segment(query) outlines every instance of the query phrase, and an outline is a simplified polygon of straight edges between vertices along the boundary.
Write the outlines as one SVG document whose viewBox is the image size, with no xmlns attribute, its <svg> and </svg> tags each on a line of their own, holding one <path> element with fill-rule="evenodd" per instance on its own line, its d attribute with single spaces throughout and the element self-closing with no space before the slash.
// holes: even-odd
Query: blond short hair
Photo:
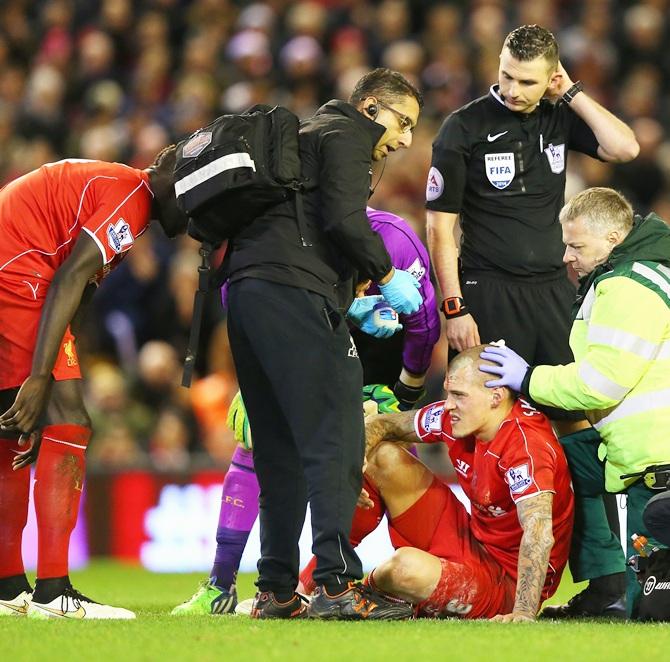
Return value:
<svg viewBox="0 0 670 662">
<path fill-rule="evenodd" d="M 583 218 L 587 227 L 593 232 L 598 232 L 616 229 L 628 234 L 633 224 L 633 210 L 629 201 L 619 192 L 611 188 L 599 187 L 594 187 L 585 190 L 576 195 L 564 206 L 559 215 L 559 219 L 561 223 L 573 221 L 579 217 Z"/>
</svg>

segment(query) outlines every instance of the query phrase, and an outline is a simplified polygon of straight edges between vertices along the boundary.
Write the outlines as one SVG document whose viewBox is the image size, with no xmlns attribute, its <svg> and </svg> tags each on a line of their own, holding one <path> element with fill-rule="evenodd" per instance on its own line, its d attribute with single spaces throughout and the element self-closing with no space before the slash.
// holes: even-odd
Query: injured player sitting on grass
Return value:
<svg viewBox="0 0 670 662">
<path fill-rule="evenodd" d="M 366 419 L 367 462 L 365 483 L 351 535 L 359 540 L 376 525 L 387 510 L 391 540 L 397 551 L 367 577 L 372 588 L 415 603 L 418 616 L 440 617 L 489 618 L 504 622 L 534 620 L 542 601 L 555 592 L 568 557 L 573 520 L 573 494 L 565 456 L 546 417 L 522 400 L 516 400 L 508 388 L 486 389 L 487 375 L 479 370 L 481 346 L 464 351 L 451 362 L 445 383 L 448 399 L 428 405 L 420 410 L 371 416 Z M 472 505 L 471 516 L 449 488 L 405 448 L 403 442 L 446 443 L 460 484 Z"/>
</svg>

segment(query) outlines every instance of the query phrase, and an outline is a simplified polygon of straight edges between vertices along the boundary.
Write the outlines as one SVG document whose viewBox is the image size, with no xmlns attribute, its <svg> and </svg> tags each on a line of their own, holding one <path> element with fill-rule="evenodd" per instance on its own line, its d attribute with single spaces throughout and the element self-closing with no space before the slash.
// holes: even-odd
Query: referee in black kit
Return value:
<svg viewBox="0 0 670 662">
<path fill-rule="evenodd" d="M 625 162 L 634 159 L 640 149 L 630 128 L 585 93 L 580 82 L 573 83 L 560 62 L 556 40 L 550 32 L 537 25 L 523 25 L 506 36 L 500 57 L 498 84 L 492 86 L 488 94 L 458 109 L 445 120 L 434 142 L 426 194 L 428 244 L 442 294 L 447 336 L 451 349 L 457 351 L 502 338 L 531 364 L 564 364 L 573 361 L 568 342 L 575 291 L 562 260 L 564 249 L 558 215 L 564 203 L 568 150 L 574 150 L 608 162 Z M 585 524 L 583 550 L 571 558 L 571 570 L 577 581 L 596 579 L 579 600 L 553 616 L 600 615 L 624 592 L 623 561 L 620 544 L 607 526 L 603 501 L 577 495 L 577 521 Z M 549 411 L 570 461 L 569 444 L 578 441 L 577 435 L 593 434 L 581 413 Z M 453 234 L 458 219 L 462 232 L 460 252 Z"/>
<path fill-rule="evenodd" d="M 371 229 L 366 212 L 372 160 L 382 160 L 391 153 L 410 146 L 422 103 L 421 95 L 401 74 L 378 68 L 359 80 L 349 101 L 330 101 L 300 125 L 300 152 L 303 174 L 311 183 L 304 197 L 304 217 L 299 223 L 294 201 L 282 203 L 241 231 L 233 240 L 229 266 L 228 320 L 231 349 L 254 437 L 254 463 L 260 486 L 261 559 L 252 616 L 258 618 L 290 618 L 383 619 L 408 618 L 413 613 L 410 604 L 390 601 L 354 581 L 362 577 L 362 566 L 348 540 L 354 511 L 361 490 L 364 441 L 361 364 L 344 315 L 352 301 L 354 272 L 379 284 L 381 294 L 397 312 L 413 313 L 422 303 L 418 282 L 409 272 L 394 269 L 381 238 Z M 298 544 L 308 500 L 311 508 L 316 589 L 308 611 L 295 591 L 298 582 L 299 560 Z"/>
</svg>

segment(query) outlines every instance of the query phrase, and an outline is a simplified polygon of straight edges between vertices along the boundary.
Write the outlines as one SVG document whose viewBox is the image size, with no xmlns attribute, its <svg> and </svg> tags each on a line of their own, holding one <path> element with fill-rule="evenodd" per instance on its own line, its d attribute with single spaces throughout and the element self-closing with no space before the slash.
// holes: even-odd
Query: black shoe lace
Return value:
<svg viewBox="0 0 670 662">
<path fill-rule="evenodd" d="M 296 591 L 295 594 L 300 600 L 302 602 L 308 605 L 310 601 L 309 600 L 307 597 L 300 593 Z"/>
<path fill-rule="evenodd" d="M 67 603 L 68 599 L 72 600 L 73 605 L 78 610 L 81 606 L 81 602 L 85 602 L 99 604 L 93 600 L 84 595 L 71 586 L 67 586 L 64 590 L 61 597 L 61 611 L 66 612 L 67 610 Z"/>
</svg>

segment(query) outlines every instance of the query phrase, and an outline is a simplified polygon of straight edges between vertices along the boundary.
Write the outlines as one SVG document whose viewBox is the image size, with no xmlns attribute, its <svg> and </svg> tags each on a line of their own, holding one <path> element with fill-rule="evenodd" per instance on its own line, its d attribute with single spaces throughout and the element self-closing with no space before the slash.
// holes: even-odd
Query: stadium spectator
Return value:
<svg viewBox="0 0 670 662">
<path fill-rule="evenodd" d="M 68 550 L 70 535 L 75 525 L 84 476 L 84 456 L 91 434 L 91 423 L 83 402 L 80 369 L 76 343 L 77 321 L 97 283 L 117 265 L 154 218 L 169 237 L 186 230 L 186 218 L 177 208 L 173 190 L 173 175 L 176 147 L 164 148 L 148 170 L 138 170 L 119 164 L 70 160 L 48 164 L 16 180 L 0 191 L 0 329 L 0 339 L 3 349 L 3 368 L 0 378 L 0 534 L 0 597 L 3 613 L 20 612 L 36 618 L 135 618 L 131 611 L 93 602 L 73 588 L 68 577 Z M 27 518 L 31 464 L 38 450 L 35 496 L 38 530 L 38 568 L 34 594 L 25 575 L 21 553 L 22 534 Z M 22 451 L 22 437 L 30 437 L 33 446 Z"/>
<path fill-rule="evenodd" d="M 87 370 L 87 396 L 85 400 L 93 432 L 87 453 L 87 461 L 108 467 L 114 462 L 128 466 L 134 461 L 141 462 L 146 440 L 155 424 L 155 415 L 150 409 L 130 396 L 126 375 L 118 366 L 98 361 Z M 117 440 L 123 437 L 119 449 L 113 448 L 112 437 Z"/>
<path fill-rule="evenodd" d="M 359 540 L 376 527 L 386 508 L 395 554 L 372 571 L 367 580 L 373 589 L 413 602 L 419 616 L 435 617 L 490 618 L 503 622 L 534 621 L 541 602 L 555 592 L 568 557 L 573 519 L 573 496 L 566 459 L 546 417 L 505 388 L 486 389 L 484 375 L 479 371 L 481 346 L 465 350 L 451 361 L 445 383 L 448 399 L 425 406 L 420 411 L 371 416 L 366 419 L 366 488 L 361 495 L 352 532 Z M 446 443 L 461 487 L 471 502 L 471 515 L 446 484 L 404 448 L 405 442 Z"/>
<path fill-rule="evenodd" d="M 558 213 L 564 201 L 568 149 L 608 162 L 626 162 L 637 156 L 638 146 L 632 130 L 583 91 L 581 82 L 574 83 L 559 61 L 558 45 L 552 33 L 537 25 L 524 25 L 507 34 L 500 56 L 498 83 L 485 95 L 448 116 L 435 140 L 426 193 L 428 243 L 442 293 L 447 337 L 453 351 L 502 338 L 531 363 L 563 364 L 573 360 L 568 343 L 571 309 L 575 290 L 561 259 L 562 249 Z M 623 558 L 613 533 L 599 525 L 605 518 L 603 498 L 582 496 L 576 509 L 593 520 L 587 541 L 580 541 L 582 555 L 571 555 L 571 571 L 576 581 L 592 580 L 594 614 L 608 605 L 617 585 L 623 593 Z M 581 413 L 547 410 L 563 442 L 570 443 L 571 435 L 589 426 Z M 460 222 L 462 237 L 460 251 L 454 233 Z M 602 531 L 603 539 L 594 539 L 597 531 Z"/>
<path fill-rule="evenodd" d="M 631 534 L 648 534 L 642 518 L 643 508 L 654 493 L 638 478 L 625 478 L 625 474 L 641 472 L 648 466 L 669 463 L 668 434 L 670 427 L 670 266 L 670 228 L 653 213 L 643 218 L 634 214 L 629 202 L 618 192 L 607 188 L 593 188 L 576 195 L 561 211 L 560 218 L 565 246 L 564 262 L 571 263 L 581 280 L 570 338 L 574 361 L 562 366 L 531 366 L 510 348 L 488 348 L 482 356 L 496 363 L 481 369 L 501 376 L 487 383 L 493 387 L 506 385 L 539 403 L 572 410 L 584 410 L 594 427 L 580 432 L 562 444 L 569 459 L 576 495 L 598 495 L 606 492 L 626 493 L 628 556 L 633 554 Z M 615 604 L 595 604 L 588 588 L 565 605 L 545 608 L 545 616 L 561 618 L 613 613 Z M 640 587 L 628 568 L 627 600 L 628 614 L 635 616 Z M 591 539 L 588 520 L 577 516 L 575 527 L 576 550 Z M 592 566 L 602 569 L 606 559 L 592 559 Z M 608 596 L 615 602 L 618 597 L 615 591 Z M 620 543 L 615 539 L 613 553 Z"/>
</svg>

